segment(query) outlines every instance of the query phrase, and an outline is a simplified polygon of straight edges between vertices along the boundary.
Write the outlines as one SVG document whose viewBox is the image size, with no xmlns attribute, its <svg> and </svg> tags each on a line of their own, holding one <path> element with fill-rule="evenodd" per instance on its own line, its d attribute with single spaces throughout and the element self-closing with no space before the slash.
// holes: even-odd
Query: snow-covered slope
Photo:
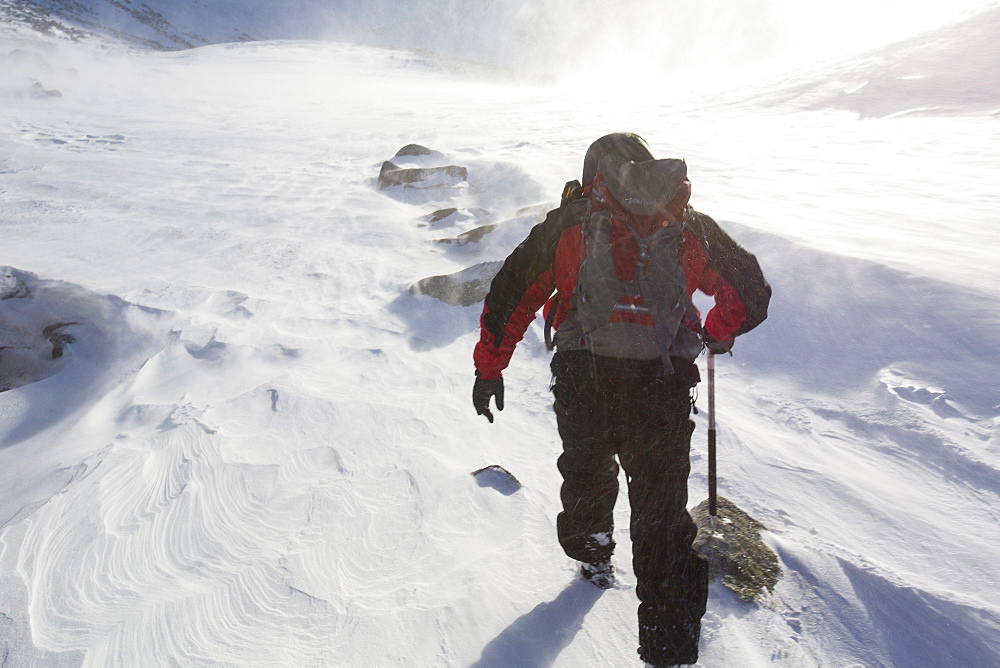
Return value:
<svg viewBox="0 0 1000 668">
<path fill-rule="evenodd" d="M 813 73 L 801 75 L 771 85 L 776 87 L 760 100 L 770 104 L 792 101 L 809 109 L 846 109 L 855 111 L 863 117 L 880 117 L 894 115 L 966 114 L 970 113 L 1000 115 L 1000 92 L 996 83 L 1000 66 L 1000 7 L 992 7 L 966 19 L 846 61 L 817 75 Z"/>
<path fill-rule="evenodd" d="M 776 291 L 770 319 L 719 363 L 720 491 L 766 524 L 785 571 L 772 599 L 747 608 L 716 587 L 706 616 L 701 665 L 986 666 L 1000 664 L 1000 594 L 993 565 L 1000 559 L 1000 390 L 994 374 L 1000 348 L 996 262 L 1000 136 L 990 118 L 904 118 L 865 121 L 843 112 L 767 114 L 748 102 L 722 111 L 651 96 L 642 107 L 595 93 L 481 83 L 425 53 L 316 42 L 261 42 L 166 53 L 113 53 L 20 36 L 2 44 L 15 66 L 0 79 L 0 388 L 0 461 L 0 654 L 5 665 L 364 665 L 534 666 L 629 665 L 635 661 L 635 600 L 625 532 L 616 559 L 623 585 L 603 593 L 579 581 L 555 542 L 559 446 L 549 405 L 547 355 L 535 322 L 507 373 L 507 407 L 492 426 L 474 414 L 469 397 L 478 307 L 450 305 L 410 287 L 431 276 L 478 277 L 515 246 L 578 170 L 588 142 L 609 130 L 636 129 L 659 154 L 688 158 L 698 205 L 757 253 Z M 446 174 L 430 187 L 376 187 L 382 162 L 415 141 L 436 153 L 399 159 L 400 166 L 464 166 L 465 179 Z M 508 467 L 523 484 L 512 494 L 480 484 L 468 473 L 492 462 Z M 698 415 L 690 498 L 704 499 L 704 418 Z M 627 533 L 627 505 L 622 498 L 617 523 Z"/>
<path fill-rule="evenodd" d="M 110 39 L 139 47 L 172 50 L 217 43 L 275 39 L 323 39 L 418 50 L 492 66 L 507 76 L 572 80 L 591 89 L 614 89 L 632 96 L 650 89 L 704 89 L 709 81 L 742 86 L 762 72 L 805 66 L 823 58 L 850 57 L 864 50 L 882 46 L 976 13 L 992 0 L 953 0 L 947 4 L 928 0 L 885 0 L 876 4 L 861 0 L 805 4 L 788 0 L 735 3 L 725 0 L 702 0 L 697 3 L 667 1 L 653 6 L 644 0 L 619 0 L 613 4 L 572 0 L 525 0 L 496 3 L 455 0 L 367 0 L 284 0 L 280 2 L 249 2 L 237 0 L 0 0 L 0 22 L 73 39 Z M 957 45 L 960 63 L 976 50 L 996 53 L 988 38 L 976 44 Z M 967 36 L 974 25 L 959 29 Z"/>
<path fill-rule="evenodd" d="M 111 38 L 130 45 L 156 49 L 181 49 L 215 43 L 245 41 L 275 37 L 308 36 L 313 10 L 324 4 L 319 0 L 301 0 L 279 3 L 249 3 L 238 0 L 187 1 L 153 0 L 142 2 L 95 0 L 0 0 L 0 16 L 13 25 L 27 27 L 51 35 L 79 38 L 96 37 Z M 318 27 L 312 25 L 312 36 L 318 35 Z"/>
</svg>

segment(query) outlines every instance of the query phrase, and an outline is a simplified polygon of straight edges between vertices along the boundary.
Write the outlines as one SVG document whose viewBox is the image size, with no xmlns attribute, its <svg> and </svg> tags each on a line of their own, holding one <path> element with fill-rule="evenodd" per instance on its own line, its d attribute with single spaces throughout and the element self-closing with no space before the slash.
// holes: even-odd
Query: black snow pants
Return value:
<svg viewBox="0 0 1000 668">
<path fill-rule="evenodd" d="M 597 357 L 583 351 L 557 352 L 552 361 L 554 405 L 563 451 L 557 463 L 564 480 L 561 489 L 562 511 L 557 518 L 558 539 L 567 556 L 590 564 L 610 558 L 616 544 L 612 539 L 614 505 L 618 494 L 619 461 L 626 474 L 630 507 L 630 529 L 633 552 L 633 568 L 637 583 L 640 658 L 657 665 L 696 662 L 701 618 L 705 611 L 708 592 L 708 570 L 705 560 L 690 548 L 698 530 L 686 509 L 690 443 L 695 424 L 689 418 L 691 404 L 690 391 L 699 379 L 696 364 L 674 359 L 675 373 L 665 377 L 659 360 L 648 362 Z"/>
</svg>

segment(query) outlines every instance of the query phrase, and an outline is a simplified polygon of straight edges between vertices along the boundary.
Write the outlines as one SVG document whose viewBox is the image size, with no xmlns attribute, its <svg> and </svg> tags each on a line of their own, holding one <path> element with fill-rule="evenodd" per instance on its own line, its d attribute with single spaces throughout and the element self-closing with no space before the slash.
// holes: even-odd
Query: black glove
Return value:
<svg viewBox="0 0 1000 668">
<path fill-rule="evenodd" d="M 502 411 L 504 407 L 504 385 L 502 377 L 493 379 L 482 379 L 477 376 L 474 385 L 472 395 L 473 403 L 478 415 L 485 415 L 489 422 L 493 424 L 494 418 L 489 407 L 491 397 L 496 399 L 495 400 L 497 410 Z"/>
<path fill-rule="evenodd" d="M 706 347 L 712 354 L 719 355 L 730 353 L 735 341 L 733 340 L 728 340 L 718 341 L 706 333 L 703 338 L 704 343 Z"/>
</svg>

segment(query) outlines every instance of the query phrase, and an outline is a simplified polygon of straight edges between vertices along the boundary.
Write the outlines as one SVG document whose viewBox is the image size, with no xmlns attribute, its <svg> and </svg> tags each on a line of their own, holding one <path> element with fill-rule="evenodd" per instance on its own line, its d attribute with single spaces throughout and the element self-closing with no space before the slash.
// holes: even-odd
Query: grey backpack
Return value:
<svg viewBox="0 0 1000 668">
<path fill-rule="evenodd" d="M 556 333 L 555 344 L 561 350 L 587 350 L 598 356 L 642 360 L 661 359 L 666 375 L 672 372 L 671 356 L 694 361 L 703 348 L 699 332 L 681 324 L 685 316 L 700 329 L 697 312 L 687 293 L 685 275 L 678 261 L 679 246 L 683 237 L 684 223 L 679 221 L 657 228 L 648 236 L 641 235 L 631 223 L 630 216 L 652 216 L 668 205 L 676 196 L 686 177 L 686 164 L 680 160 L 651 160 L 638 163 L 607 155 L 600 161 L 598 180 L 627 213 L 617 220 L 631 231 L 639 253 L 632 277 L 624 280 L 617 277 L 611 237 L 612 215 L 610 210 L 588 211 L 582 225 L 584 252 L 575 288 L 570 298 L 570 311 Z"/>
</svg>

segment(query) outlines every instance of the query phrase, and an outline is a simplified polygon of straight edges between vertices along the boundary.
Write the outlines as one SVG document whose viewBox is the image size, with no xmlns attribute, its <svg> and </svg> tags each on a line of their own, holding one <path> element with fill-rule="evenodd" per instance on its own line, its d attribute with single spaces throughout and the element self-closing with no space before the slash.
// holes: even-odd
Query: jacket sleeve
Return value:
<svg viewBox="0 0 1000 668">
<path fill-rule="evenodd" d="M 706 256 L 706 266 L 699 279 L 698 289 L 715 298 L 715 305 L 705 317 L 704 328 L 709 335 L 718 340 L 730 340 L 753 329 L 766 319 L 772 289 L 764 277 L 756 257 L 750 253 L 730 236 L 709 216 L 696 212 L 690 222 Z"/>
<path fill-rule="evenodd" d="M 544 304 L 556 287 L 553 266 L 557 247 L 563 231 L 583 211 L 579 202 L 573 202 L 549 212 L 544 221 L 533 227 L 527 238 L 507 257 L 502 267 L 493 280 L 485 301 L 480 321 L 481 327 L 480 339 L 475 347 L 474 360 L 477 373 L 481 378 L 497 378 L 508 365 L 517 343 L 522 339 L 535 314 Z"/>
</svg>

